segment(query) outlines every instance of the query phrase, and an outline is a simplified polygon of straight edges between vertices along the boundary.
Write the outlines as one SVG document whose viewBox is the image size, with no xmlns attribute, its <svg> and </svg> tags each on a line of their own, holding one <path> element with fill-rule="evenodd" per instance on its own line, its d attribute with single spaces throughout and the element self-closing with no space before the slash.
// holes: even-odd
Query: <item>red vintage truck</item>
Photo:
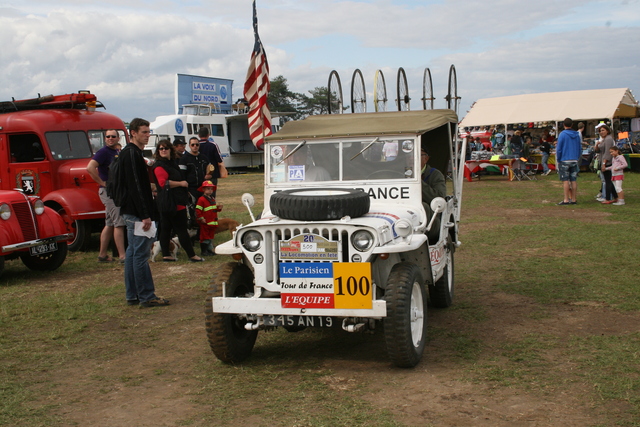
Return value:
<svg viewBox="0 0 640 427">
<path fill-rule="evenodd" d="M 68 233 L 73 233 L 67 244 L 70 250 L 84 250 L 88 246 L 91 233 L 100 231 L 104 223 L 104 206 L 99 198 L 97 185 L 87 172 L 86 167 L 93 154 L 104 145 L 104 134 L 107 129 L 116 129 L 120 135 L 122 147 L 126 145 L 128 137 L 124 123 L 120 118 L 105 112 L 96 111 L 96 107 L 103 107 L 95 95 L 83 90 L 77 93 L 54 96 L 50 95 L 26 100 L 0 102 L 0 190 L 21 189 L 25 194 L 39 196 L 46 206 L 58 212 L 64 221 Z"/>
</svg>

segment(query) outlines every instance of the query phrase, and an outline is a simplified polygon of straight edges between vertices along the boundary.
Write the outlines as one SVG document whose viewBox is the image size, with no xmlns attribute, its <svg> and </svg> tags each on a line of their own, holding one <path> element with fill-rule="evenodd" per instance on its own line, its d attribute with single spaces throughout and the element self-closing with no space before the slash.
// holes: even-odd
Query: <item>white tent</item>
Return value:
<svg viewBox="0 0 640 427">
<path fill-rule="evenodd" d="M 537 122 L 561 122 L 567 117 L 577 120 L 609 119 L 638 116 L 638 103 L 628 88 L 589 90 L 530 94 L 493 98 L 479 99 L 460 123 L 461 128 L 499 124 L 507 124 Z"/>
</svg>

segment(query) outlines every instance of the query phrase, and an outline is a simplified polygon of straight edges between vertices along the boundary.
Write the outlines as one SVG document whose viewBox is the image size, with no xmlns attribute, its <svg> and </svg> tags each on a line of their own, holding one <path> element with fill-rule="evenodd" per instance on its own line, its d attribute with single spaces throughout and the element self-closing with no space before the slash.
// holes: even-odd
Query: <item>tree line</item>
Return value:
<svg viewBox="0 0 640 427">
<path fill-rule="evenodd" d="M 282 117 L 282 121 L 297 120 L 310 115 L 323 114 L 328 114 L 328 91 L 327 87 L 317 87 L 307 92 L 311 95 L 292 92 L 288 86 L 287 79 L 280 75 L 269 81 L 271 86 L 268 98 L 268 104 L 271 112 L 286 113 L 291 113 Z"/>
</svg>

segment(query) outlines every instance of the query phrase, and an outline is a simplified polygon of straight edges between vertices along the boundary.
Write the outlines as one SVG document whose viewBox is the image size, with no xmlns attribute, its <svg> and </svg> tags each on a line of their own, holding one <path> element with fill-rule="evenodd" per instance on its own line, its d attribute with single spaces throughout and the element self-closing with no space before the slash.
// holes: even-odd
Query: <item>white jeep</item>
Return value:
<svg viewBox="0 0 640 427">
<path fill-rule="evenodd" d="M 313 327 L 339 327 L 349 332 L 371 330 L 382 321 L 388 356 L 398 367 L 413 367 L 420 361 L 426 340 L 427 313 L 427 293 L 432 307 L 449 307 L 452 303 L 454 288 L 454 253 L 457 246 L 463 175 L 464 145 L 456 141 L 458 118 L 452 110 L 429 110 L 423 111 L 322 115 L 288 123 L 265 143 L 265 207 L 259 219 L 238 228 L 232 239 L 216 248 L 218 254 L 231 255 L 235 261 L 221 266 L 211 284 L 212 303 L 206 307 L 206 329 L 211 349 L 220 360 L 232 363 L 241 361 L 251 354 L 259 330 L 281 326 L 290 331 Z M 448 177 L 446 197 L 437 197 L 423 206 L 420 149 L 429 150 L 429 165 Z M 245 193 L 242 200 L 250 209 L 253 197 Z"/>
</svg>

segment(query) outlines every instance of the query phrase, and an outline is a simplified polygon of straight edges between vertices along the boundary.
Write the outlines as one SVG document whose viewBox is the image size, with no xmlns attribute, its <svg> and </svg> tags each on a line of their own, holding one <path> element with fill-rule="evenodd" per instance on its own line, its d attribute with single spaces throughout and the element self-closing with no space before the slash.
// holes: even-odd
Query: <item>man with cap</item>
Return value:
<svg viewBox="0 0 640 427">
<path fill-rule="evenodd" d="M 197 191 L 204 193 L 198 200 L 195 209 L 197 222 L 200 227 L 200 237 L 201 255 L 206 256 L 211 256 L 215 255 L 213 241 L 218 224 L 218 218 L 217 213 L 222 210 L 222 205 L 217 205 L 213 194 L 217 188 L 211 180 L 205 180 Z"/>
<path fill-rule="evenodd" d="M 179 139 L 178 138 L 174 139 L 173 144 L 175 148 L 176 153 L 176 157 L 177 159 L 181 158 L 184 154 L 186 150 L 186 143 L 183 139 Z"/>
</svg>

